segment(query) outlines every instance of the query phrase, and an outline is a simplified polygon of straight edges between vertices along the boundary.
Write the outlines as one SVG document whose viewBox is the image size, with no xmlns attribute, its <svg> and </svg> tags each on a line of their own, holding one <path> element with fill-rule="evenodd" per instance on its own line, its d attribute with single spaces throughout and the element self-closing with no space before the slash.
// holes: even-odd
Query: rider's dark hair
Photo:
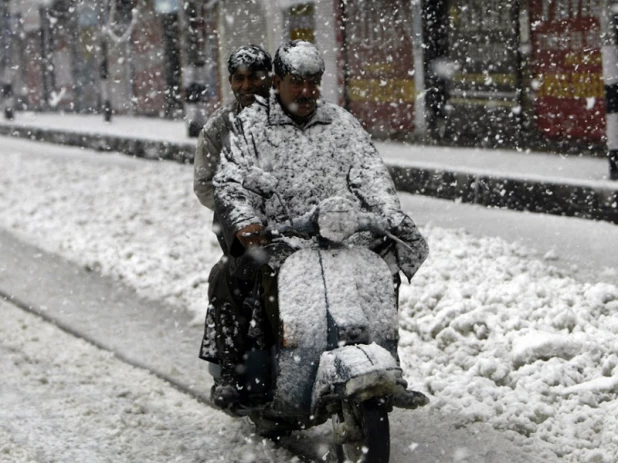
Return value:
<svg viewBox="0 0 618 463">
<path fill-rule="evenodd" d="M 256 71 L 263 70 L 269 73 L 272 71 L 272 59 L 269 53 L 262 47 L 258 45 L 246 45 L 240 47 L 231 54 L 227 64 L 230 77 L 238 68 L 242 66 L 247 68 L 252 71 Z"/>
</svg>

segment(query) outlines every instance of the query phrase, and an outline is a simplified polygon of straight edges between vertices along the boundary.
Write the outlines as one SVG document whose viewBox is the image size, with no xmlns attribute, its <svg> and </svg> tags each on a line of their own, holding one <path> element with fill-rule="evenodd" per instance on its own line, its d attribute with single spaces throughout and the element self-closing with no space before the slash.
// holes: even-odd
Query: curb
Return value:
<svg viewBox="0 0 618 463">
<path fill-rule="evenodd" d="M 490 207 L 576 217 L 586 219 L 607 221 L 618 224 L 618 187 L 569 184 L 544 180 L 535 180 L 513 177 L 507 178 L 486 174 L 422 167 L 405 167 L 387 164 L 396 186 L 399 191 Z M 24 126 L 18 127 L 0 124 L 0 135 L 4 135 L 51 143 L 88 148 L 100 151 L 114 151 L 147 159 L 160 159 L 192 164 L 196 144 L 142 139 L 92 133 L 84 133 Z"/>
<path fill-rule="evenodd" d="M 141 158 L 157 160 L 159 159 L 170 160 L 183 163 L 192 163 L 195 151 L 195 145 L 191 143 L 181 143 L 162 140 L 152 140 L 136 138 L 129 138 L 113 135 L 103 135 L 95 133 L 83 133 L 23 126 L 17 127 L 5 125 L 0 125 L 0 135 L 4 135 L 36 141 L 93 149 L 99 151 L 113 151 Z"/>
<path fill-rule="evenodd" d="M 580 185 L 520 178 L 506 178 L 493 175 L 426 168 L 393 166 L 389 164 L 389 169 L 398 190 L 404 192 L 490 207 L 574 217 L 585 219 L 609 221 L 618 224 L 618 184 L 615 188 L 600 186 Z"/>
</svg>

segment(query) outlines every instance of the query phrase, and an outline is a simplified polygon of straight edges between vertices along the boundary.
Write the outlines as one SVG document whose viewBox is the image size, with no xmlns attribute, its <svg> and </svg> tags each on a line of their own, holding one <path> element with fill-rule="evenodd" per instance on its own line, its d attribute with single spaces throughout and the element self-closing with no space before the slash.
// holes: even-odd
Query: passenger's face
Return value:
<svg viewBox="0 0 618 463">
<path fill-rule="evenodd" d="M 268 72 L 263 70 L 253 71 L 245 67 L 239 67 L 229 78 L 232 91 L 242 107 L 246 107 L 252 104 L 255 100 L 255 95 L 259 95 L 265 98 L 268 98 L 272 82 Z"/>
<path fill-rule="evenodd" d="M 279 94 L 279 100 L 286 112 L 299 121 L 306 121 L 312 116 L 316 109 L 318 100 L 320 96 L 322 74 L 315 74 L 304 77 L 294 74 L 287 73 L 282 79 L 278 76 L 274 75 L 274 85 Z"/>
</svg>

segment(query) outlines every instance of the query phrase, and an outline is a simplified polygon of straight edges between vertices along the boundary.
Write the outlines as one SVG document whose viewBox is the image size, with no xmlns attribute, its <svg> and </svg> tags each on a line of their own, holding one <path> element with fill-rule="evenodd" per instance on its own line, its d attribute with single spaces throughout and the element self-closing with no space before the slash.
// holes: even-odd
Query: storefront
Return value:
<svg viewBox="0 0 618 463">
<path fill-rule="evenodd" d="M 99 9 L 96 1 L 79 1 L 76 6 L 78 27 L 76 44 L 78 57 L 75 68 L 75 110 L 79 112 L 99 112 L 99 99 L 98 97 L 100 74 L 99 41 Z"/>
<path fill-rule="evenodd" d="M 37 109 L 43 109 L 44 105 L 43 71 L 41 62 L 42 58 L 41 41 L 41 18 L 39 10 L 40 0 L 24 0 L 19 5 L 19 15 L 20 21 L 16 36 L 16 47 L 19 66 L 15 81 L 16 85 L 14 90 L 17 98 L 17 108 L 30 110 Z"/>
<path fill-rule="evenodd" d="M 392 0 L 349 0 L 340 3 L 340 22 L 342 26 L 342 33 L 341 37 L 343 48 L 341 55 L 342 77 L 344 88 L 344 104 L 363 124 L 372 134 L 382 137 L 402 137 L 414 132 L 415 88 L 411 3 Z"/>
<path fill-rule="evenodd" d="M 448 59 L 434 64 L 433 72 L 446 81 L 446 102 L 444 114 L 447 136 L 455 140 L 460 137 L 491 145 L 498 145 L 516 138 L 521 127 L 522 106 L 520 101 L 522 82 L 520 73 L 518 1 L 506 2 L 499 0 L 471 0 L 463 1 L 450 0 L 448 11 Z"/>
<path fill-rule="evenodd" d="M 134 110 L 137 114 L 154 115 L 163 115 L 165 111 L 165 59 L 163 37 L 161 21 L 154 8 L 150 6 L 139 10 L 139 21 L 132 33 L 131 44 L 131 69 L 132 87 Z M 111 50 L 113 54 L 119 54 L 123 52 L 119 46 L 112 43 L 113 47 Z M 126 76 L 121 67 L 117 67 L 115 71 L 121 78 Z"/>
<path fill-rule="evenodd" d="M 542 136 L 552 139 L 601 141 L 605 134 L 605 102 L 601 47 L 600 18 L 602 4 L 601 0 L 584 0 L 580 2 L 558 2 L 547 0 L 533 0 L 530 5 L 531 39 L 532 46 L 531 59 L 533 78 L 532 92 L 534 103 L 534 126 Z"/>
</svg>

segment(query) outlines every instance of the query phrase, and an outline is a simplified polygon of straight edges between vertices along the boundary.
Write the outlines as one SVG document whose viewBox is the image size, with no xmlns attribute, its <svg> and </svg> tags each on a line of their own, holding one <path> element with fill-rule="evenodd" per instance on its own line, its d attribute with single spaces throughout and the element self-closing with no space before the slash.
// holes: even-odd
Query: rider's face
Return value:
<svg viewBox="0 0 618 463">
<path fill-rule="evenodd" d="M 252 104 L 255 100 L 255 95 L 259 95 L 265 98 L 268 98 L 272 82 L 268 72 L 264 70 L 251 70 L 245 67 L 238 67 L 235 71 L 229 78 L 232 91 L 242 107 L 246 107 Z"/>
<path fill-rule="evenodd" d="M 288 73 L 282 78 L 276 75 L 274 77 L 274 85 L 279 94 L 279 100 L 285 111 L 295 119 L 302 122 L 308 120 L 315 112 L 320 95 L 322 74 L 319 73 L 303 77 L 295 74 Z"/>
</svg>

